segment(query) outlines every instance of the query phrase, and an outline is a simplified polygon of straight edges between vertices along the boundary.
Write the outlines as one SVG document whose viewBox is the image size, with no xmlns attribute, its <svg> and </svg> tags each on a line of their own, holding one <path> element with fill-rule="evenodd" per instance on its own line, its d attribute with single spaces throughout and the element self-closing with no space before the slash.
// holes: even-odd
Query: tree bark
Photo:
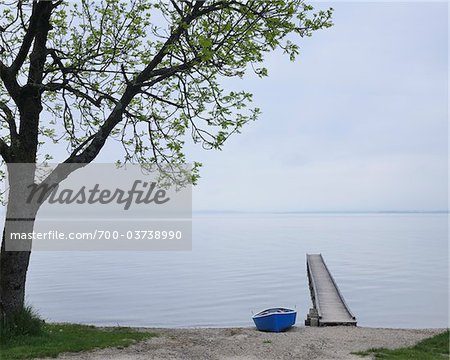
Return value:
<svg viewBox="0 0 450 360">
<path fill-rule="evenodd" d="M 33 232 L 34 222 L 38 207 L 34 204 L 27 201 L 29 192 L 28 185 L 34 182 L 34 167 L 29 164 L 14 164 L 15 166 L 8 165 L 8 175 L 9 181 L 8 202 L 2 240 L 0 255 L 0 318 L 10 317 L 24 306 L 26 277 L 31 251 L 32 239 L 27 235 Z M 26 238 L 19 240 L 11 236 L 13 233 L 27 234 Z"/>
<path fill-rule="evenodd" d="M 5 231 L 4 233 L 0 256 L 0 310 L 1 314 L 0 318 L 10 318 L 13 314 L 24 306 L 26 277 L 31 251 L 5 251 Z"/>
</svg>

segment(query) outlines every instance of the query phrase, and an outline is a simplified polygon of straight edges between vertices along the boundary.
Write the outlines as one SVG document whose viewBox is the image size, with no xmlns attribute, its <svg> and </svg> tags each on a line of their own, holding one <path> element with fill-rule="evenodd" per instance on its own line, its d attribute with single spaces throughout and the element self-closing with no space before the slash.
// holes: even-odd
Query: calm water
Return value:
<svg viewBox="0 0 450 360">
<path fill-rule="evenodd" d="M 28 302 L 33 304 L 47 320 L 112 325 L 149 326 L 165 327 L 252 326 L 251 313 L 272 306 L 296 307 L 299 313 L 298 325 L 302 323 L 310 305 L 305 266 L 305 253 L 322 253 L 346 300 L 361 326 L 386 327 L 448 327 L 448 218 L 446 214 L 362 214 L 356 215 L 215 215 L 196 217 L 193 224 L 193 252 L 37 252 L 32 255 L 28 285 Z"/>
</svg>

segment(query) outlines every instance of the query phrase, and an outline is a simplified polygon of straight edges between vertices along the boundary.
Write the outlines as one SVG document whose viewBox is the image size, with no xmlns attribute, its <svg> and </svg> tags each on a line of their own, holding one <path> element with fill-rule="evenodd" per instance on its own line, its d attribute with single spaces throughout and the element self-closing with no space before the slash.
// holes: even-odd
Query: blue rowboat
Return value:
<svg viewBox="0 0 450 360">
<path fill-rule="evenodd" d="M 294 310 L 283 308 L 271 308 L 262 311 L 253 316 L 253 320 L 258 330 L 262 331 L 275 332 L 280 332 L 284 331 L 294 325 L 296 320 L 296 311 Z"/>
</svg>

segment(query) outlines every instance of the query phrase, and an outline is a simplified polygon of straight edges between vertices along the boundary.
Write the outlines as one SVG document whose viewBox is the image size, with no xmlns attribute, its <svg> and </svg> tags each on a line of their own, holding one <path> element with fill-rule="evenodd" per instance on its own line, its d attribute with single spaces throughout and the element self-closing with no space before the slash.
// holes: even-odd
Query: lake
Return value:
<svg viewBox="0 0 450 360">
<path fill-rule="evenodd" d="M 327 264 L 360 326 L 413 328 L 448 327 L 448 214 L 397 214 L 217 214 L 195 215 L 193 221 L 193 250 L 188 252 L 36 252 L 32 254 L 27 287 L 27 301 L 35 307 L 44 318 L 50 321 L 87 323 L 101 325 L 164 327 L 219 327 L 252 326 L 251 315 L 264 308 L 276 306 L 295 307 L 298 312 L 297 325 L 302 325 L 310 304 L 305 259 L 307 253 L 322 253 Z"/>
</svg>

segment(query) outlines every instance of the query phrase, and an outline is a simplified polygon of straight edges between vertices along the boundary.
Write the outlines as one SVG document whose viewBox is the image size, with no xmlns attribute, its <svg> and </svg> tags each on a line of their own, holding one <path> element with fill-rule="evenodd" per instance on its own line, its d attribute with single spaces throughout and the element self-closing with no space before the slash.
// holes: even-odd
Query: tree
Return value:
<svg viewBox="0 0 450 360">
<path fill-rule="evenodd" d="M 252 95 L 244 91 L 225 92 L 220 83 L 226 77 L 242 77 L 250 68 L 260 77 L 267 77 L 267 69 L 261 66 L 265 54 L 280 47 L 293 61 L 299 50 L 297 39 L 311 35 L 313 31 L 331 26 L 331 9 L 314 13 L 314 8 L 300 0 L 180 0 L 154 1 L 139 0 L 123 1 L 118 0 L 66 2 L 62 0 L 47 1 L 1 0 L 0 5 L 0 154 L 7 167 L 16 163 L 36 163 L 53 158 L 52 143 L 67 144 L 67 157 L 56 161 L 66 164 L 86 164 L 94 160 L 109 138 L 117 140 L 123 149 L 125 162 L 178 165 L 187 162 L 183 153 L 184 141 L 188 138 L 208 149 L 219 149 L 230 135 L 239 132 L 244 124 L 257 118 L 260 110 L 248 108 Z M 0 308 L 2 316 L 9 316 L 23 305 L 25 283 L 30 251 L 5 251 L 5 239 L 11 230 L 5 226 L 0 259 Z M 23 183 L 10 183 L 7 211 L 21 200 Z M 199 164 L 194 162 L 194 170 L 187 180 L 196 183 Z M 21 231 L 31 231 L 34 224 L 30 220 Z M 60 180 L 69 175 L 58 173 L 56 168 L 54 173 Z M 36 215 L 37 208 L 29 211 L 32 218 Z M 34 179 L 32 171 L 25 176 Z"/>
</svg>

